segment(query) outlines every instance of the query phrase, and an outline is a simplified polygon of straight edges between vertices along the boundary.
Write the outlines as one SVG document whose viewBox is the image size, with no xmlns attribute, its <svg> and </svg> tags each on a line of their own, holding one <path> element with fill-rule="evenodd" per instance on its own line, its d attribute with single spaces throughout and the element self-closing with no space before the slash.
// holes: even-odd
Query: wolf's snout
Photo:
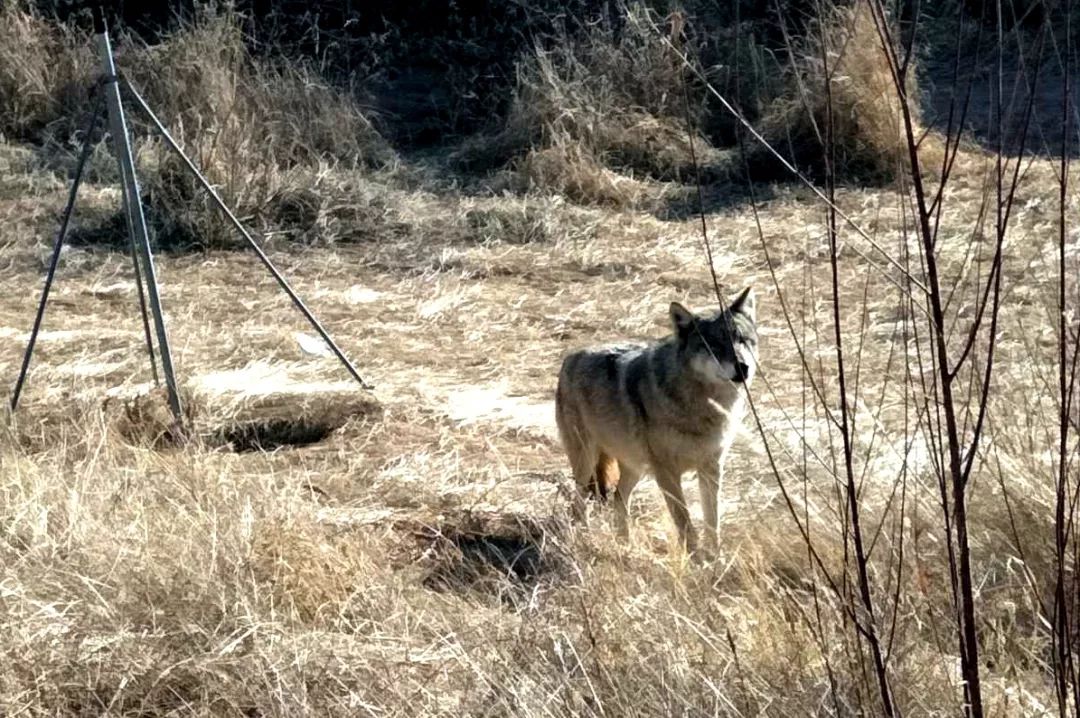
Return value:
<svg viewBox="0 0 1080 718">
<path fill-rule="evenodd" d="M 738 383 L 745 382 L 749 376 L 750 368 L 746 363 L 740 361 L 736 363 L 736 367 L 735 376 L 733 377 L 733 381 Z"/>
</svg>

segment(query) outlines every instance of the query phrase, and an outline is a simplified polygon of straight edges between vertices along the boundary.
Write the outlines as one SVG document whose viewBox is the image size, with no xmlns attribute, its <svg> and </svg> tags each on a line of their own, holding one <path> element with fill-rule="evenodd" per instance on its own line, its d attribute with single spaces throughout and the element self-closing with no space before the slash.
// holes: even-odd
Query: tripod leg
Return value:
<svg viewBox="0 0 1080 718">
<path fill-rule="evenodd" d="M 122 191 L 122 205 L 128 230 L 133 269 L 146 346 L 150 362 L 152 374 L 155 386 L 160 386 L 160 381 L 152 338 L 149 316 L 144 291 L 142 274 L 139 262 L 135 226 L 127 191 Z M 124 188 L 128 187 L 131 180 L 127 177 L 123 163 L 121 163 L 121 181 Z"/>
<path fill-rule="evenodd" d="M 55 240 L 43 289 L 30 335 L 24 354 L 19 374 L 14 387 L 10 402 L 12 413 L 16 409 L 28 371 L 49 295 L 72 214 L 85 165 L 92 147 L 92 136 L 101 115 L 102 103 L 99 95 L 96 100 L 83 138 L 83 142 L 58 233 Z"/>
<path fill-rule="evenodd" d="M 259 259 L 298 309 L 318 333 L 351 375 L 364 389 L 373 388 L 362 377 L 352 363 L 338 346 L 296 293 L 249 233 L 190 159 L 186 155 L 135 88 L 125 78 L 124 83 L 134 100 L 151 121 L 170 147 L 183 161 L 215 203 L 255 252 Z"/>
<path fill-rule="evenodd" d="M 155 269 L 135 169 L 116 73 L 114 58 L 103 14 L 98 6 L 94 16 L 99 55 L 105 79 L 104 86 L 115 152 L 120 166 L 131 219 L 135 232 L 142 268 L 145 272 L 147 293 L 153 318 L 170 407 L 178 427 L 183 427 L 183 416 L 160 299 Z"/>
</svg>

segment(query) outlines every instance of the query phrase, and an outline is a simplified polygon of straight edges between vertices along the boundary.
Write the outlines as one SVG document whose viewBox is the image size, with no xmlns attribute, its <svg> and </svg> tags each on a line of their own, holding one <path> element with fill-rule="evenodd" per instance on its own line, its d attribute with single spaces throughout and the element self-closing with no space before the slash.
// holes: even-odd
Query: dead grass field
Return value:
<svg viewBox="0 0 1080 718">
<path fill-rule="evenodd" d="M 655 483 L 639 488 L 633 545 L 617 545 L 602 513 L 585 529 L 569 523 L 569 472 L 554 430 L 553 389 L 562 353 L 582 345 L 664 335 L 669 301 L 711 306 L 712 286 L 697 219 L 659 219 L 648 202 L 594 202 L 557 184 L 483 190 L 442 180 L 439 167 L 396 160 L 382 166 L 306 163 L 259 191 L 278 198 L 257 220 L 270 231 L 269 254 L 376 389 L 358 391 L 335 360 L 300 348 L 310 330 L 249 251 L 159 252 L 157 266 L 175 361 L 200 437 L 182 448 L 155 440 L 161 403 L 124 404 L 151 386 L 129 256 L 109 245 L 83 243 L 64 253 L 20 411 L 0 423 L 0 715 L 777 716 L 875 714 L 875 687 L 842 601 L 825 587 L 824 568 L 853 591 L 833 429 L 810 394 L 795 343 L 801 343 L 833 410 L 836 400 L 826 216 L 818 199 L 796 184 L 759 185 L 757 206 L 741 202 L 707 214 L 716 272 L 727 291 L 757 287 L 762 356 L 752 398 L 763 431 L 750 419 L 732 452 L 722 493 L 721 554 L 701 567 L 670 553 L 669 521 Z M 1052 590 L 1055 423 L 1057 181 L 1052 158 L 1026 159 L 1006 239 L 1002 308 L 987 430 L 968 496 L 986 714 L 1048 716 L 1056 710 L 1045 606 Z M 955 715 L 963 697 L 933 456 L 914 408 L 918 372 L 912 313 L 895 285 L 899 274 L 860 234 L 842 227 L 839 266 L 861 506 L 873 540 L 870 567 L 897 705 L 909 716 Z M 25 142 L 0 142 L 0 377 L 14 380 L 29 331 L 67 181 Z M 993 193 L 993 158 L 967 148 L 949 184 L 936 253 L 945 285 L 958 287 L 947 312 L 957 343 L 972 317 L 971 282 L 984 276 L 994 234 L 980 219 Z M 919 255 L 903 187 L 840 188 L 836 204 L 894 258 Z M 120 204 L 105 170 L 83 189 L 75 234 L 94 237 Z M 810 532 L 823 565 L 815 568 L 769 463 L 766 442 L 798 516 Z M 658 202 L 687 188 L 605 170 Z M 265 422 L 267 416 L 309 422 L 296 437 L 272 427 L 236 433 L 237 421 Z M 301 227 L 274 232 L 274 206 L 307 213 Z M 1070 227 L 1066 248 L 1070 266 L 1080 272 L 1080 233 Z M 139 155 L 154 168 L 159 147 L 144 144 Z M 694 517 L 700 517 L 695 485 L 687 484 Z M 1066 213 L 1075 218 L 1080 199 L 1072 192 Z"/>
</svg>

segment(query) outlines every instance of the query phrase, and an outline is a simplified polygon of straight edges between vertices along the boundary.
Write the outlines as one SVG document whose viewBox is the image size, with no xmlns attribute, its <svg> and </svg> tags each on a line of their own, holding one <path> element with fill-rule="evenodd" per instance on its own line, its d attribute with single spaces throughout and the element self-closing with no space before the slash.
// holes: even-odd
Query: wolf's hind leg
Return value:
<svg viewBox="0 0 1080 718">
<path fill-rule="evenodd" d="M 632 493 L 641 477 L 641 472 L 620 461 L 618 465 L 620 477 L 614 493 L 615 525 L 619 537 L 625 540 L 629 538 L 630 520 L 629 512 Z"/>
<path fill-rule="evenodd" d="M 600 455 L 596 447 L 587 441 L 579 440 L 570 443 L 567 450 L 570 460 L 576 488 L 572 510 L 573 519 L 579 523 L 585 521 L 587 501 L 596 489 L 596 471 Z"/>
<path fill-rule="evenodd" d="M 595 479 L 595 473 L 599 456 L 598 449 L 584 429 L 581 415 L 574 403 L 568 399 L 563 384 L 564 380 L 561 376 L 556 393 L 555 411 L 557 424 L 562 444 L 570 463 L 575 487 L 571 510 L 572 517 L 575 522 L 584 522 L 586 515 L 586 501 Z"/>
</svg>

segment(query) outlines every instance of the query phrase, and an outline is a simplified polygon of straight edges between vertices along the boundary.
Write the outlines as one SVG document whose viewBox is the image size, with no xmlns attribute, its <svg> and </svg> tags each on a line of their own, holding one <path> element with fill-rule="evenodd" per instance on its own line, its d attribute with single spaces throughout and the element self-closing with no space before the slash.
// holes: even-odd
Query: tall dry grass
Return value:
<svg viewBox="0 0 1080 718">
<path fill-rule="evenodd" d="M 824 157 L 826 124 L 831 124 L 834 173 L 841 180 L 857 183 L 890 181 L 907 161 L 900 106 L 885 50 L 882 46 L 869 6 L 862 1 L 848 5 L 827 8 L 808 28 L 806 36 L 789 44 L 788 90 L 766 107 L 758 127 L 765 138 L 799 168 L 821 181 L 826 171 Z M 785 169 L 762 147 L 753 144 L 747 160 L 751 171 L 757 178 L 784 177 Z M 909 58 L 908 88 L 914 121 L 922 135 L 918 82 L 918 56 Z M 890 42 L 896 42 L 894 27 Z M 933 145 L 930 139 L 923 151 Z"/>
<path fill-rule="evenodd" d="M 565 31 L 538 44 L 518 65 L 517 80 L 507 116 L 493 135 L 469 139 L 454 153 L 454 163 L 476 171 L 514 164 L 526 186 L 562 192 L 577 202 L 634 206 L 650 194 L 649 187 L 634 180 L 688 180 L 694 172 L 691 142 L 696 144 L 698 165 L 708 166 L 722 163 L 723 157 L 695 128 L 689 135 L 682 91 L 684 69 L 680 58 L 670 50 L 652 9 L 642 2 L 620 7 L 620 24 L 598 23 L 575 35 Z M 612 173 L 624 175 L 620 181 Z"/>
<path fill-rule="evenodd" d="M 790 162 L 819 181 L 825 173 L 823 154 L 826 105 L 831 105 L 835 174 L 853 183 L 889 181 L 903 164 L 905 153 L 900 115 L 887 61 L 870 14 L 863 3 L 825 7 L 818 19 L 802 23 L 784 18 L 786 47 L 771 53 L 755 39 L 751 24 L 724 29 L 711 38 L 706 11 L 662 17 L 647 6 L 635 3 L 621 6 L 618 26 L 599 22 L 576 34 L 560 34 L 521 59 L 509 112 L 496 133 L 467 140 L 453 156 L 457 164 L 477 171 L 512 163 L 527 187 L 546 188 L 585 203 L 610 204 L 622 194 L 621 204 L 634 207 L 648 186 L 625 193 L 613 190 L 612 172 L 661 181 L 691 182 L 697 169 L 709 183 L 742 175 L 744 165 L 755 179 L 791 179 L 784 164 L 754 142 L 742 143 L 743 124 L 713 99 L 703 82 L 722 94 Z M 935 136 L 922 138 L 923 152 L 942 151 Z M 909 90 L 916 98 L 919 92 L 914 78 Z M 913 79 L 919 58 L 911 58 Z"/>
<path fill-rule="evenodd" d="M 379 186 L 365 170 L 309 179 L 361 155 L 327 156 L 281 125 L 296 109 L 264 105 L 279 164 L 259 164 L 256 144 L 243 142 L 244 106 L 270 100 L 237 82 L 265 68 L 232 46 L 238 27 L 220 18 L 167 42 L 190 43 L 169 83 L 190 88 L 193 101 L 156 95 L 174 128 L 209 157 L 237 157 L 237 167 L 208 163 L 220 183 L 237 182 L 250 218 L 269 206 L 296 224 L 312 221 L 339 244 L 275 254 L 324 318 L 376 384 L 385 413 L 351 418 L 311 446 L 234 453 L 211 438 L 182 448 L 157 446 L 153 421 L 132 410 L 118 423 L 100 405 L 105 390 L 144 378 L 125 256 L 103 251 L 65 262 L 24 409 L 0 425 L 0 713 L 37 715 L 881 715 L 980 714 L 1013 716 L 1067 715 L 1076 689 L 1074 504 L 1078 428 L 1072 387 L 1077 351 L 1077 173 L 1065 146 L 1058 158 L 972 154 L 955 126 L 939 140 L 953 164 L 922 144 L 913 83 L 898 90 L 879 4 L 862 1 L 873 35 L 858 40 L 867 86 L 893 94 L 875 124 L 851 124 L 850 109 L 871 112 L 860 94 L 846 94 L 843 53 L 807 70 L 804 117 L 820 122 L 819 196 L 783 186 L 705 219 L 723 283 L 755 283 L 761 295 L 762 371 L 752 393 L 754 412 L 729 464 L 720 557 L 697 568 L 668 553 L 666 509 L 655 488 L 642 487 L 633 543 L 619 546 L 599 515 L 588 529 L 569 525 L 563 454 L 550 433 L 550 394 L 560 354 L 582 344 L 661 334 L 672 297 L 703 305 L 713 290 L 697 224 L 614 211 L 632 193 L 586 124 L 563 142 L 529 144 L 521 166 L 567 197 L 470 196 L 419 173 L 411 186 Z M 214 252 L 159 260 L 179 365 L 186 374 L 240 391 L 275 382 L 302 394 L 338 368 L 300 351 L 282 301 L 239 256 Z M 0 376 L 15 368 L 40 275 L 31 247 L 49 233 L 62 182 L 42 182 L 17 147 L 0 206 Z M 141 146 L 148 182 L 170 180 L 156 145 Z M 893 167 L 890 185 L 849 186 L 866 166 Z M 955 442 L 948 429 L 942 381 L 951 384 Z M 91 182 L 86 203 L 97 209 L 113 198 Z M 252 370 L 289 363 L 305 380 Z M 957 483 L 948 459 L 955 448 L 970 477 Z M 195 203 L 180 185 L 174 212 Z M 957 497 L 962 500 L 967 541 L 960 542 Z"/>
<path fill-rule="evenodd" d="M 286 65 L 253 58 L 245 45 L 240 18 L 232 14 L 206 12 L 157 46 L 132 49 L 128 56 L 129 77 L 228 204 L 251 222 L 283 214 L 275 209 L 305 189 L 317 176 L 304 168 L 313 166 L 376 167 L 393 160 L 393 152 L 361 111 L 356 98 L 329 86 L 304 65 Z M 145 182 L 151 206 L 160 224 L 159 236 L 170 245 L 212 247 L 238 243 L 234 233 L 177 158 L 155 140 L 149 140 L 142 151 L 150 169 Z"/>
<path fill-rule="evenodd" d="M 89 43 L 70 30 L 51 22 L 15 0 L 5 0 L 0 6 L 0 31 L 6 39 L 0 51 L 0 134 L 9 139 L 46 139 L 51 136 L 67 137 L 79 124 L 78 115 L 86 110 L 88 93 L 96 69 L 94 55 Z"/>
</svg>

